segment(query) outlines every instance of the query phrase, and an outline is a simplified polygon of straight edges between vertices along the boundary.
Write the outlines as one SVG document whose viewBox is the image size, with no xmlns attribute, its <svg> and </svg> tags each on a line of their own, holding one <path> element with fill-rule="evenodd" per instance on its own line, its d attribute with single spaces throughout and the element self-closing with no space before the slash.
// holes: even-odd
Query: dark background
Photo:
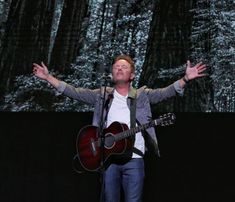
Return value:
<svg viewBox="0 0 235 202">
<path fill-rule="evenodd" d="M 0 201 L 7 202 L 23 201 L 26 202 L 73 202 L 77 201 L 82 202 L 92 202 L 99 201 L 99 177 L 98 173 L 88 173 L 78 174 L 73 168 L 72 164 L 74 155 L 76 154 L 76 147 L 75 143 L 78 132 L 84 126 L 91 123 L 92 113 L 6 113 L 0 113 L 0 121 L 1 125 L 0 134 Z M 144 202 L 151 201 L 165 202 L 172 201 L 186 201 L 190 202 L 213 201 L 234 201 L 235 197 L 234 168 L 233 164 L 234 156 L 234 144 L 235 114 L 231 113 L 176 113 L 176 120 L 175 124 L 165 127 L 157 126 L 157 133 L 161 155 L 161 159 L 157 159 L 150 154 L 145 155 L 146 167 L 146 176 L 144 194 Z"/>
</svg>

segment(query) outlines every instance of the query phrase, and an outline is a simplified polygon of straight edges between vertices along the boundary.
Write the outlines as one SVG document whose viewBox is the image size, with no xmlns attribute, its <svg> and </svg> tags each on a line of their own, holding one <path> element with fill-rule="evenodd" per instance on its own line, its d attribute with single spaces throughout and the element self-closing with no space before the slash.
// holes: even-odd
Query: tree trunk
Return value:
<svg viewBox="0 0 235 202">
<path fill-rule="evenodd" d="M 107 0 L 104 0 L 102 4 L 101 16 L 101 20 L 99 28 L 99 32 L 97 41 L 96 54 L 98 58 L 100 55 L 102 42 L 102 38 L 105 27 L 104 28 L 105 24 L 105 16 L 106 10 Z M 104 66 L 99 64 L 97 60 L 94 64 L 94 65 L 93 69 L 98 72 L 105 72 Z"/>
<path fill-rule="evenodd" d="M 65 0 L 58 30 L 54 45 L 51 56 L 50 67 L 61 72 L 65 72 L 70 66 L 72 62 L 76 59 L 78 48 L 80 33 L 82 25 L 83 19 L 85 15 L 87 8 L 87 0 Z"/>
<path fill-rule="evenodd" d="M 172 1 L 170 0 L 160 0 L 159 3 L 155 3 L 155 7 L 153 17 L 149 34 L 148 45 L 146 53 L 146 57 L 141 77 L 141 84 L 144 83 L 148 85 L 154 86 L 157 74 L 152 74 L 153 70 L 157 72 L 162 68 L 169 69 L 184 63 L 189 54 L 188 50 L 190 46 L 189 41 L 191 26 L 192 22 L 191 21 L 192 18 L 188 10 L 191 8 L 191 1 L 187 0 Z"/>
<path fill-rule="evenodd" d="M 183 75 L 185 69 L 178 74 L 171 75 L 159 78 L 161 70 L 172 70 L 177 67 L 185 65 L 190 56 L 190 46 L 191 48 L 190 39 L 193 15 L 189 12 L 195 5 L 195 0 L 180 0 L 176 1 L 168 0 L 159 0 L 156 4 L 149 34 L 148 45 L 144 64 L 139 83 L 139 85 L 146 85 L 152 88 L 164 87 L 172 83 Z M 190 101 L 188 99 L 187 102 L 191 102 L 191 107 L 190 109 L 186 107 L 187 103 L 184 103 L 182 97 L 175 97 L 163 103 L 160 103 L 156 106 L 153 109 L 159 112 L 174 111 L 199 111 L 203 110 L 197 104 L 203 102 L 202 88 L 204 83 L 200 86 L 196 83 L 189 86 L 191 94 Z M 197 64 L 198 61 L 191 61 Z"/>
<path fill-rule="evenodd" d="M 27 0 L 12 0 L 7 22 L 6 25 L 6 29 L 1 48 L 0 53 L 1 62 L 0 65 L 0 90 L 1 94 L 10 90 L 12 86 L 15 75 L 27 74 L 32 72 L 32 63 L 34 62 L 47 61 L 50 39 L 50 34 L 54 5 L 54 0 L 39 0 L 35 1 Z"/>
</svg>

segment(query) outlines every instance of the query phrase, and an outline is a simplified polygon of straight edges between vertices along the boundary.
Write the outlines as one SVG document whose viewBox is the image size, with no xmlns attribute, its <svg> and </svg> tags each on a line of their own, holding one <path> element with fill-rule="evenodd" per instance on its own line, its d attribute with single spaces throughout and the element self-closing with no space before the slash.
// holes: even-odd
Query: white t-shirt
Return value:
<svg viewBox="0 0 235 202">
<path fill-rule="evenodd" d="M 107 118 L 107 127 L 112 123 L 115 121 L 119 121 L 118 122 L 127 124 L 130 129 L 130 109 L 128 108 L 127 101 L 127 97 L 129 96 L 124 96 L 120 94 L 115 90 L 114 91 L 114 96 Z M 144 139 L 141 133 L 142 132 L 138 132 L 137 134 L 136 132 L 134 147 L 141 151 L 144 155 L 145 148 Z M 141 156 L 137 154 L 133 153 L 132 158 L 141 158 Z"/>
</svg>

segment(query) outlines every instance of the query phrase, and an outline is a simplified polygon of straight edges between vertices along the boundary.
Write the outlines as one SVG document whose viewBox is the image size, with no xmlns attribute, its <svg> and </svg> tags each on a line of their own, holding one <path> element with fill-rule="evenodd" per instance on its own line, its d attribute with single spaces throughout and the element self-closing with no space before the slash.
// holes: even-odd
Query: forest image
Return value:
<svg viewBox="0 0 235 202">
<path fill-rule="evenodd" d="M 150 88 L 165 87 L 184 75 L 187 59 L 193 64 L 200 62 L 205 63 L 207 67 L 206 76 L 192 81 L 187 85 L 183 97 L 175 97 L 152 108 L 159 112 L 235 112 L 235 0 L 123 0 L 39 0 L 35 1 L 29 0 L 0 0 L 0 111 L 18 112 L 23 111 L 55 112 L 76 111 L 91 111 L 92 107 L 66 97 L 60 94 L 46 82 L 35 77 L 32 73 L 33 63 L 45 62 L 51 74 L 64 81 L 77 87 L 92 88 L 100 88 L 104 83 L 104 76 L 110 74 L 113 58 L 120 54 L 128 54 L 134 59 L 136 67 L 136 76 L 133 86 L 138 87 L 146 85 Z"/>
</svg>

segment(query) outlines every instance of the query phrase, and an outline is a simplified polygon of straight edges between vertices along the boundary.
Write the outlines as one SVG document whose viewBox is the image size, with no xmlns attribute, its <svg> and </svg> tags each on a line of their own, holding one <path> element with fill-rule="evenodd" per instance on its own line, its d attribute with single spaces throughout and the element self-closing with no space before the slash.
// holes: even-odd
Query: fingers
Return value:
<svg viewBox="0 0 235 202">
<path fill-rule="evenodd" d="M 196 67 L 198 72 L 198 74 L 203 75 L 204 77 L 204 75 L 200 73 L 204 72 L 207 68 L 206 69 L 206 65 L 201 65 Z"/>
<path fill-rule="evenodd" d="M 43 68 L 39 65 L 35 63 L 33 63 L 33 73 L 36 74 L 38 70 L 38 69 L 42 69 Z"/>
<path fill-rule="evenodd" d="M 47 68 L 46 66 L 43 62 L 42 60 L 41 64 L 44 69 L 48 69 Z"/>
<path fill-rule="evenodd" d="M 37 64 L 38 63 L 33 63 L 34 66 L 38 68 L 44 68 L 44 69 L 48 67 L 42 62 L 41 61 L 41 65 Z"/>
<path fill-rule="evenodd" d="M 197 66 L 195 67 L 199 70 L 204 69 L 206 69 L 206 65 L 202 64 L 204 65 Z"/>
<path fill-rule="evenodd" d="M 201 62 L 198 63 L 193 67 L 197 69 L 198 73 L 200 73 L 206 70 L 207 69 L 205 64 L 204 64 Z"/>
<path fill-rule="evenodd" d="M 190 60 L 187 60 L 187 67 L 191 67 L 191 63 Z"/>
<path fill-rule="evenodd" d="M 202 68 L 199 69 L 198 67 L 198 73 L 204 72 L 206 69 L 206 67 L 204 67 Z"/>
<path fill-rule="evenodd" d="M 208 76 L 208 74 L 204 74 L 206 73 L 202 74 L 198 74 L 197 78 L 198 77 L 201 77 Z"/>
<path fill-rule="evenodd" d="M 194 67 L 198 69 L 199 68 L 202 66 L 206 66 L 201 64 L 203 63 L 202 62 L 198 62 L 200 63 L 197 63 Z"/>
<path fill-rule="evenodd" d="M 39 65 L 37 63 L 33 63 L 33 73 L 36 77 L 38 75 L 39 71 L 40 70 L 44 69 Z"/>
<path fill-rule="evenodd" d="M 193 67 L 199 70 L 202 70 L 203 68 L 203 72 L 206 68 L 206 65 L 201 62 L 198 63 Z M 191 63 L 190 60 L 187 60 L 187 67 L 191 67 Z"/>
<path fill-rule="evenodd" d="M 33 63 L 33 72 L 34 74 L 37 73 L 38 70 L 43 70 L 41 71 L 46 70 L 47 70 L 47 69 L 46 65 L 42 62 L 41 61 L 41 65 L 37 64 L 38 63 Z"/>
<path fill-rule="evenodd" d="M 33 68 L 33 72 L 35 75 L 38 71 L 38 70 L 42 68 L 43 67 L 34 66 Z"/>
<path fill-rule="evenodd" d="M 33 63 L 34 67 L 38 67 L 36 68 L 42 67 L 36 63 Z"/>
<path fill-rule="evenodd" d="M 36 75 L 37 74 L 37 70 L 36 66 L 33 70 L 33 74 Z"/>
</svg>

